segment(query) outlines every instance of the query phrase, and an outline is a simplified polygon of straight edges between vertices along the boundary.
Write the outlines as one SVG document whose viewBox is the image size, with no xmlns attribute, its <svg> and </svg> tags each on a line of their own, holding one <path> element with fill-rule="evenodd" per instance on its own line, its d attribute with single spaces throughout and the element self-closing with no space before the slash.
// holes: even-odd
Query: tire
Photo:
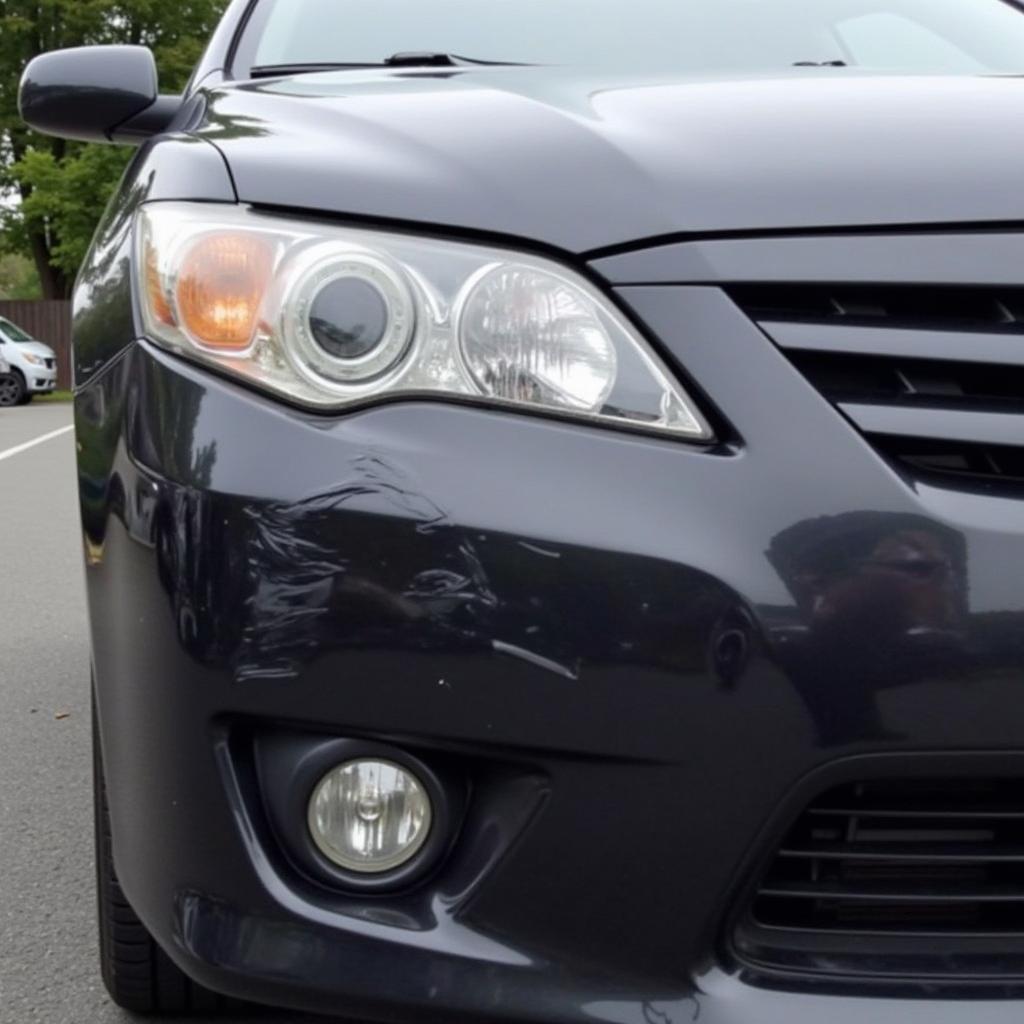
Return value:
<svg viewBox="0 0 1024 1024">
<path fill-rule="evenodd" d="M 131 907 L 120 887 L 113 864 L 109 814 L 98 733 L 94 707 L 93 714 L 93 750 L 95 829 L 100 963 L 103 981 L 114 1003 L 125 1010 L 144 1015 L 181 1015 L 196 1012 L 216 1014 L 228 1008 L 228 1000 L 197 985 L 178 969 L 157 944 Z"/>
<path fill-rule="evenodd" d="M 23 404 L 26 390 L 23 377 L 15 371 L 8 374 L 0 375 L 0 407 L 12 407 Z"/>
<path fill-rule="evenodd" d="M 22 373 L 18 369 L 13 369 L 12 374 L 20 385 L 21 389 L 21 394 L 17 404 L 24 406 L 30 404 L 35 396 L 29 389 Z"/>
</svg>

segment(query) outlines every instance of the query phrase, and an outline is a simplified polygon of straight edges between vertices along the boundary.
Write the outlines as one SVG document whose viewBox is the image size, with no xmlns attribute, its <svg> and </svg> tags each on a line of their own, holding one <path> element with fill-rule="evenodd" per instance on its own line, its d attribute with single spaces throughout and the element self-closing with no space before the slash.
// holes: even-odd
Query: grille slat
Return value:
<svg viewBox="0 0 1024 1024">
<path fill-rule="evenodd" d="M 793 320 L 831 324 L 850 323 L 873 327 L 970 331 L 1006 330 L 1024 315 L 1024 286 L 990 288 L 984 287 L 869 285 L 781 285 L 741 286 L 734 289 L 734 296 L 753 318 L 761 322 Z"/>
<path fill-rule="evenodd" d="M 970 864 L 994 861 L 1010 861 L 1024 864 L 1024 846 L 1005 848 L 988 847 L 983 852 L 973 847 L 948 843 L 937 843 L 931 844 L 911 841 L 901 846 L 860 842 L 856 844 L 839 843 L 814 845 L 803 848 L 781 848 L 777 854 L 781 858 L 825 860 L 840 860 L 846 862 L 869 861 L 926 863 L 931 862 L 945 862 Z M 918 837 L 924 833 L 925 829 L 921 828 L 914 831 Z M 945 830 L 945 836 L 949 839 L 949 830 Z"/>
<path fill-rule="evenodd" d="M 800 966 L 832 972 L 841 963 L 843 971 L 894 974 L 915 969 L 905 965 L 931 957 L 928 973 L 960 975 L 978 970 L 1024 975 L 1024 781 L 975 779 L 875 781 L 847 785 L 824 794 L 805 809 L 784 837 L 737 927 L 736 945 L 762 963 L 789 968 Z M 878 936 L 887 938 L 886 962 L 878 962 Z M 979 943 L 985 944 L 987 960 L 979 955 Z"/>
<path fill-rule="evenodd" d="M 839 402 L 838 407 L 866 434 L 936 441 L 946 440 L 961 444 L 1012 446 L 1016 443 L 1024 443 L 1024 412 L 986 412 L 946 408 Z"/>
<path fill-rule="evenodd" d="M 960 287 L 778 284 L 734 287 L 733 297 L 823 395 L 846 414 L 879 451 L 910 475 L 948 486 L 1008 489 L 1019 494 L 1024 484 L 1024 286 Z"/>
<path fill-rule="evenodd" d="M 919 329 L 838 323 L 767 321 L 760 325 L 783 350 L 814 352 L 904 360 L 937 360 L 1017 366 L 1024 366 L 1024 333 L 1019 331 L 981 332 Z"/>
<path fill-rule="evenodd" d="M 914 819 L 919 818 L 953 820 L 995 819 L 1024 820 L 1024 808 L 1017 808 L 993 805 L 989 807 L 950 809 L 946 807 L 913 807 L 904 805 L 887 807 L 882 805 L 875 806 L 868 810 L 845 805 L 840 807 L 814 806 L 808 809 L 807 814 L 812 817 L 856 817 Z"/>
<path fill-rule="evenodd" d="M 1024 902 L 1024 892 L 1012 886 L 963 886 L 958 889 L 953 886 L 941 887 L 934 885 L 913 887 L 906 885 L 885 887 L 877 885 L 868 887 L 851 884 L 781 882 L 762 887 L 761 895 L 788 899 L 829 900 L 846 900 L 862 902 L 925 902 L 938 904 L 961 902 Z"/>
</svg>

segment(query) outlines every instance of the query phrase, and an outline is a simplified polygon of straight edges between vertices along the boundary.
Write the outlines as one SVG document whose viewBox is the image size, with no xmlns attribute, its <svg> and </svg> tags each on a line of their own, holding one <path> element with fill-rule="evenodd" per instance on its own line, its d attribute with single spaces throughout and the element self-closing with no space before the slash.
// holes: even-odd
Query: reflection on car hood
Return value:
<svg viewBox="0 0 1024 1024">
<path fill-rule="evenodd" d="M 243 201 L 500 233 L 582 252 L 664 235 L 1024 220 L 1024 133 L 1016 130 L 1024 104 L 1024 81 L 1015 78 L 876 76 L 845 69 L 796 69 L 773 78 L 594 79 L 562 69 L 528 68 L 349 71 L 285 78 L 214 89 L 201 133 L 222 147 Z"/>
</svg>

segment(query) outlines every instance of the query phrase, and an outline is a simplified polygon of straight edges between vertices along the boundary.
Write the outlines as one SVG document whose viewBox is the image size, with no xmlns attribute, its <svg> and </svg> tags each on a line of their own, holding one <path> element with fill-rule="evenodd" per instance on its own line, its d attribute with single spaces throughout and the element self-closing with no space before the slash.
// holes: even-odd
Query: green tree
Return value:
<svg viewBox="0 0 1024 1024">
<path fill-rule="evenodd" d="M 156 54 L 164 92 L 182 89 L 223 9 L 223 0 L 0 0 L 0 198 L 7 197 L 0 207 L 0 249 L 24 255 L 34 261 L 43 297 L 66 297 L 96 223 L 131 154 L 123 147 L 86 146 L 32 134 L 21 121 L 17 109 L 17 90 L 23 68 L 34 55 L 63 47 L 107 43 L 130 43 L 150 46 Z"/>
<path fill-rule="evenodd" d="M 0 254 L 0 299 L 36 299 L 40 297 L 38 280 L 34 266 L 27 258 L 16 254 Z"/>
</svg>

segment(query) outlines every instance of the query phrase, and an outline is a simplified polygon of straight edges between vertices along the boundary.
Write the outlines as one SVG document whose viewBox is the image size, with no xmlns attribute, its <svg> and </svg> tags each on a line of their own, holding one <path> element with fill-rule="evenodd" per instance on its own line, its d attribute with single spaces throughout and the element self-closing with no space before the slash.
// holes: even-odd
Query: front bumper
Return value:
<svg viewBox="0 0 1024 1024">
<path fill-rule="evenodd" d="M 1015 750 L 1024 734 L 1017 646 L 1024 531 L 1017 502 L 907 486 L 717 288 L 628 288 L 621 295 L 717 403 L 744 445 L 707 453 L 678 443 L 463 407 L 402 403 L 333 420 L 293 412 L 138 344 L 77 398 L 92 626 L 98 704 L 118 870 L 129 900 L 171 956 L 205 985 L 276 1005 L 408 1020 L 674 1022 L 908 1021 L 961 1022 L 964 1005 L 923 986 L 908 1000 L 865 989 L 854 998 L 778 989 L 736 965 L 722 927 L 736 893 L 761 852 L 760 834 L 800 780 L 825 764 L 870 755 Z M 474 790 L 447 863 L 415 892 L 360 901 L 321 889 L 299 876 L 266 829 L 246 745 L 251 734 L 288 728 L 397 743 L 464 771 Z M 836 633 L 807 669 L 808 618 L 792 596 L 802 543 L 827 523 L 833 532 L 929 533 L 965 568 L 954 673 L 909 635 L 897 667 L 878 663 L 860 677 L 842 669 L 874 639 L 858 631 Z M 1019 1018 L 1020 1001 L 974 1001 L 970 1013 L 986 1023 Z M 919 594 L 894 579 L 890 599 L 918 604 Z M 963 640 L 985 618 L 986 647 Z"/>
<path fill-rule="evenodd" d="M 53 392 L 57 385 L 57 370 L 44 367 L 32 366 L 25 369 L 26 386 L 32 394 L 48 394 Z"/>
</svg>

